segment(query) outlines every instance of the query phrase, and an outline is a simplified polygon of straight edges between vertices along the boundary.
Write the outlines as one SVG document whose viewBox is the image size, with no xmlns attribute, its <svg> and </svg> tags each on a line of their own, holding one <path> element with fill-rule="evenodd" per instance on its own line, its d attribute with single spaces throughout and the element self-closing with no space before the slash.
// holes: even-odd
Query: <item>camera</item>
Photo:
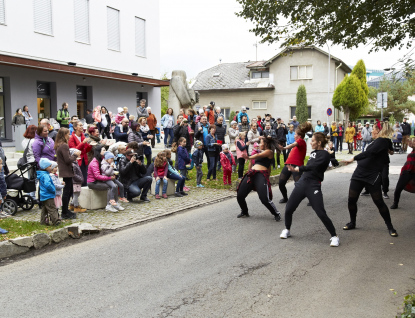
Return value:
<svg viewBox="0 0 415 318">
<path fill-rule="evenodd" d="M 142 155 L 138 156 L 137 160 L 141 161 L 142 163 L 144 161 L 144 157 L 145 156 Z"/>
</svg>

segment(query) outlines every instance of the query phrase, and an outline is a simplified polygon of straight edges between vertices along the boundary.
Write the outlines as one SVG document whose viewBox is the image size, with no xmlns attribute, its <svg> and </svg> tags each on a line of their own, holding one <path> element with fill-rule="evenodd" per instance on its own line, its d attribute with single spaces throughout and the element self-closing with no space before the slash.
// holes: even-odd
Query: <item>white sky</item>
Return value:
<svg viewBox="0 0 415 318">
<path fill-rule="evenodd" d="M 161 74 L 168 73 L 168 77 L 173 70 L 185 70 L 189 79 L 195 78 L 198 73 L 219 64 L 220 59 L 225 63 L 242 62 L 256 59 L 254 43 L 259 40 L 253 33 L 249 32 L 252 24 L 236 16 L 235 12 L 240 11 L 240 5 L 234 0 L 160 0 Z M 329 49 L 333 55 L 341 59 L 349 65 L 354 65 L 359 59 L 363 59 L 368 69 L 382 69 L 390 67 L 409 50 L 404 49 L 400 50 L 396 49 L 386 52 L 382 51 L 368 54 L 369 47 L 362 47 L 358 49 L 347 50 L 333 46 Z M 258 44 L 258 60 L 267 60 L 280 51 L 279 44 L 267 45 L 269 44 Z M 327 52 L 327 46 L 321 48 Z"/>
</svg>

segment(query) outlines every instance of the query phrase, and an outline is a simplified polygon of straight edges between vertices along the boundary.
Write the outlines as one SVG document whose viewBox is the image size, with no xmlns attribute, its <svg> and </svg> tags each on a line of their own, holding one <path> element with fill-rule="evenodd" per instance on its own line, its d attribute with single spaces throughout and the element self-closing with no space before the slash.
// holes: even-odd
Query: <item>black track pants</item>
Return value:
<svg viewBox="0 0 415 318">
<path fill-rule="evenodd" d="M 382 187 L 383 193 L 387 194 L 389 191 L 389 164 L 385 164 L 383 167 L 382 172 Z"/>
<path fill-rule="evenodd" d="M 382 188 L 381 190 L 382 180 L 380 174 L 377 179 L 373 185 L 360 180 L 351 180 L 349 191 L 348 206 L 351 222 L 356 225 L 357 209 L 357 202 L 359 198 L 361 192 L 365 187 L 370 194 L 374 202 L 378 209 L 380 214 L 384 220 L 386 225 L 387 225 L 388 229 L 393 229 L 390 215 L 389 210 L 384 201 L 382 195 Z"/>
<path fill-rule="evenodd" d="M 238 161 L 238 178 L 242 178 L 243 176 L 244 171 L 245 159 L 243 158 L 239 158 Z"/>
<path fill-rule="evenodd" d="M 323 223 L 329 232 L 332 237 L 336 235 L 336 231 L 333 224 L 331 220 L 327 215 L 324 206 L 323 197 L 321 189 L 321 185 L 319 181 L 302 178 L 297 182 L 295 184 L 295 188 L 291 194 L 286 206 L 285 215 L 285 225 L 288 230 L 291 228 L 292 216 L 295 211 L 298 207 L 302 200 L 307 197 L 317 215 Z"/>
<path fill-rule="evenodd" d="M 269 210 L 272 215 L 279 213 L 274 203 L 269 197 L 269 191 L 267 181 L 265 177 L 262 173 L 256 173 L 251 179 L 249 184 L 246 177 L 242 180 L 237 193 L 237 200 L 242 212 L 248 212 L 247 204 L 245 200 L 249 193 L 253 190 L 254 186 L 258 194 L 258 196 L 264 206 Z"/>
<path fill-rule="evenodd" d="M 404 173 L 400 175 L 398 182 L 395 189 L 394 196 L 394 203 L 398 204 L 400 199 L 401 193 L 404 189 L 407 184 L 414 178 L 414 175 L 412 173 L 408 173 L 404 172 Z"/>
<path fill-rule="evenodd" d="M 286 185 L 287 182 L 291 176 L 292 175 L 295 182 L 297 182 L 300 178 L 302 174 L 303 173 L 297 172 L 293 172 L 289 171 L 287 166 L 284 166 L 284 167 L 281 172 L 279 180 L 279 188 L 282 195 L 284 199 L 288 200 Z"/>
</svg>

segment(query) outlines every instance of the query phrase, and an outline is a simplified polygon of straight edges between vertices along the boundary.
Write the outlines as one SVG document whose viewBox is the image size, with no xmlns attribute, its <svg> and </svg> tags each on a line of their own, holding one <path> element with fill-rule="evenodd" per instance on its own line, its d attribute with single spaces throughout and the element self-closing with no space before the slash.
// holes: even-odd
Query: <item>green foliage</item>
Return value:
<svg viewBox="0 0 415 318">
<path fill-rule="evenodd" d="M 232 110 L 230 113 L 229 120 L 230 123 L 236 115 L 235 111 Z"/>
<path fill-rule="evenodd" d="M 395 48 L 412 47 L 415 34 L 415 29 L 413 25 L 413 18 L 414 6 L 413 1 L 374 1 L 358 0 L 354 1 L 334 0 L 329 1 L 319 0 L 312 1 L 304 0 L 256 0 L 236 0 L 243 7 L 236 15 L 252 22 L 255 26 L 250 31 L 262 39 L 262 43 L 268 42 L 270 44 L 282 40 L 281 48 L 297 44 L 325 46 L 327 42 L 349 49 L 364 44 L 371 45 L 371 51 L 388 50 Z"/>
<path fill-rule="evenodd" d="M 369 91 L 367 83 L 366 74 L 366 68 L 364 63 L 363 60 L 359 60 L 354 67 L 351 74 L 356 75 L 360 82 L 361 82 L 361 86 L 366 96 L 367 96 Z"/>
<path fill-rule="evenodd" d="M 396 119 L 392 113 L 389 117 L 389 124 L 390 122 L 393 126 L 395 124 L 396 120 Z"/>
<path fill-rule="evenodd" d="M 23 236 L 29 236 L 40 233 L 48 233 L 59 228 L 66 226 L 72 223 L 72 221 L 62 221 L 61 225 L 55 226 L 48 226 L 40 224 L 40 222 L 17 220 L 11 218 L 4 219 L 0 219 L 0 227 L 9 231 L 10 232 L 4 235 L 0 235 L 0 241 L 4 241 L 10 239 Z"/>
<path fill-rule="evenodd" d="M 404 297 L 403 308 L 403 313 L 395 317 L 398 318 L 415 318 L 415 294 L 411 294 Z"/>
<path fill-rule="evenodd" d="M 162 117 L 166 114 L 168 107 L 169 87 L 168 86 L 164 87 L 161 87 L 161 115 Z M 168 80 L 167 75 L 167 73 L 164 73 L 161 79 L 164 80 Z"/>
<path fill-rule="evenodd" d="M 307 96 L 306 89 L 304 85 L 300 85 L 297 92 L 296 99 L 296 112 L 295 114 L 299 123 L 303 123 L 307 121 L 308 119 L 308 113 Z"/>
</svg>

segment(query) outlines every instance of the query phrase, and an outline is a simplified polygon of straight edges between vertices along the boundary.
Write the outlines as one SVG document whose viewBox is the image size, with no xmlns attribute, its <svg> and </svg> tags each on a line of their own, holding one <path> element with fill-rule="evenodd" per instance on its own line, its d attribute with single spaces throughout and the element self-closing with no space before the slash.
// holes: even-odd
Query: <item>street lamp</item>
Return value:
<svg viewBox="0 0 415 318">
<path fill-rule="evenodd" d="M 328 57 L 328 96 L 327 94 L 328 102 L 328 108 L 330 108 L 330 65 L 331 59 L 330 48 L 328 44 L 328 42 L 326 42 L 328 49 L 329 54 Z M 329 123 L 329 117 L 327 114 L 327 123 Z M 336 116 L 334 115 L 333 115 L 334 117 Z"/>
</svg>

